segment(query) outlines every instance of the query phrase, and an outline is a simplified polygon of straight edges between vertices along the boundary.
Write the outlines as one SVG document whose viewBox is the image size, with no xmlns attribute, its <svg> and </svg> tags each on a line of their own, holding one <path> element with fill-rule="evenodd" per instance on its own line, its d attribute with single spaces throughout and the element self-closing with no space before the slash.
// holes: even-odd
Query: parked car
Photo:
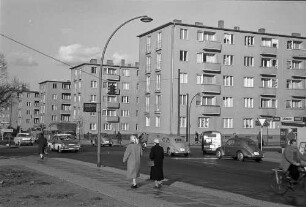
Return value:
<svg viewBox="0 0 306 207">
<path fill-rule="evenodd" d="M 69 134 L 56 134 L 52 136 L 50 140 L 48 140 L 48 149 L 51 151 L 55 150 L 59 152 L 66 151 L 72 151 L 77 152 L 80 150 L 81 146 L 79 141 L 73 135 Z"/>
<path fill-rule="evenodd" d="M 33 145 L 34 141 L 32 137 L 29 133 L 18 133 L 14 139 L 15 146 L 16 145 Z"/>
<path fill-rule="evenodd" d="M 257 145 L 252 139 L 244 137 L 233 137 L 235 138 L 230 138 L 227 142 L 216 150 L 216 156 L 219 160 L 223 157 L 231 157 L 234 159 L 238 159 L 239 161 L 243 161 L 246 159 L 252 159 L 258 162 L 262 161 L 263 156 L 264 158 L 263 152 L 259 149 Z"/>
<path fill-rule="evenodd" d="M 170 156 L 177 155 L 181 154 L 187 157 L 189 154 L 190 156 L 190 149 L 187 142 L 186 142 L 184 138 L 177 136 L 164 136 L 160 141 L 160 146 L 163 147 L 164 152 L 165 152 Z"/>
<path fill-rule="evenodd" d="M 107 146 L 112 147 L 113 145 L 112 137 L 110 136 L 107 135 L 109 134 L 102 134 L 101 137 L 101 146 Z M 93 140 L 93 146 L 97 146 L 98 143 L 97 140 L 98 142 L 97 138 Z"/>
</svg>

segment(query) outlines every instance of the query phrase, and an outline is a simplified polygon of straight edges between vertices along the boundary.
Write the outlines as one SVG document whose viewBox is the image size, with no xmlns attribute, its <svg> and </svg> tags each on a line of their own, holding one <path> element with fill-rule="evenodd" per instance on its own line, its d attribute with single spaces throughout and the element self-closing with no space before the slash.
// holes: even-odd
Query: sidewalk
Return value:
<svg viewBox="0 0 306 207">
<path fill-rule="evenodd" d="M 126 179 L 126 171 L 108 167 L 97 168 L 95 164 L 79 161 L 63 158 L 47 158 L 41 161 L 36 155 L 20 158 L 0 159 L 0 165 L 14 165 L 23 166 L 34 170 L 38 172 L 47 174 L 83 187 L 110 197 L 119 202 L 120 201 L 132 206 L 151 207 L 166 207 L 179 206 L 183 207 L 200 206 L 207 206 L 211 207 L 218 206 L 226 206 L 233 207 L 242 206 L 246 207 L 253 206 L 266 206 L 273 207 L 286 205 L 279 204 L 253 199 L 237 194 L 195 186 L 180 182 L 175 182 L 169 186 L 165 185 L 160 189 L 153 189 L 154 183 L 148 180 L 149 176 L 142 174 L 138 181 L 139 189 L 130 189 L 131 182 Z M 269 159 L 277 159 L 278 155 L 273 152 L 269 152 Z"/>
</svg>

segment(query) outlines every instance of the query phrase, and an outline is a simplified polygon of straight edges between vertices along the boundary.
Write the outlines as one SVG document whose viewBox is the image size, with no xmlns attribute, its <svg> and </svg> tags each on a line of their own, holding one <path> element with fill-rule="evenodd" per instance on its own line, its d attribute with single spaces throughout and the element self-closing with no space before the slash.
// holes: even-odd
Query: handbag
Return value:
<svg viewBox="0 0 306 207">
<path fill-rule="evenodd" d="M 147 166 L 149 167 L 153 167 L 154 165 L 154 161 L 150 160 L 147 162 Z"/>
</svg>

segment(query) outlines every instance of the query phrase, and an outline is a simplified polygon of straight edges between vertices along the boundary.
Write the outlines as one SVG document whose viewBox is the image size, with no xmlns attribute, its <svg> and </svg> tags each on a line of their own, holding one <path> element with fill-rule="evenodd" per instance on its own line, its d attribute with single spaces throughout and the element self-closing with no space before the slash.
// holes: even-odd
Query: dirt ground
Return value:
<svg viewBox="0 0 306 207">
<path fill-rule="evenodd" d="M 127 206 L 127 203 L 122 203 L 100 193 L 91 191 L 63 180 L 50 176 L 32 171 L 33 170 L 20 166 L 1 166 L 0 171 L 0 207 L 52 207 L 64 207 L 87 206 L 101 206 L 106 207 L 123 206 Z"/>
</svg>

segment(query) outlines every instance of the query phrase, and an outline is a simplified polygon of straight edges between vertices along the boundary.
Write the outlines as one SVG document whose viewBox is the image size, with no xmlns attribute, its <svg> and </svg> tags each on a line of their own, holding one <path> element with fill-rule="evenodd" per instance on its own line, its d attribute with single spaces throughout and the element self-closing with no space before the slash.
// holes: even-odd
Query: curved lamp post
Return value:
<svg viewBox="0 0 306 207">
<path fill-rule="evenodd" d="M 134 20 L 139 19 L 143 22 L 147 23 L 153 21 L 153 19 L 145 15 L 141 16 L 138 16 L 133 18 L 126 21 L 116 28 L 113 32 L 109 37 L 105 45 L 102 53 L 101 60 L 99 75 L 99 88 L 98 101 L 99 99 L 98 106 L 98 137 L 97 156 L 97 167 L 101 167 L 101 162 L 100 158 L 101 152 L 101 127 L 102 121 L 101 112 L 102 106 L 101 108 L 102 98 L 102 82 L 103 64 L 104 58 L 107 47 L 110 41 L 116 32 L 122 27 L 126 24 Z"/>
<path fill-rule="evenodd" d="M 190 121 L 190 117 L 191 105 L 195 97 L 201 94 L 200 92 L 199 92 L 195 94 L 192 98 L 188 106 L 188 108 L 187 113 L 188 111 L 187 120 L 187 136 L 189 145 L 190 147 L 190 126 L 191 128 Z M 189 94 L 186 95 L 189 96 Z"/>
</svg>

